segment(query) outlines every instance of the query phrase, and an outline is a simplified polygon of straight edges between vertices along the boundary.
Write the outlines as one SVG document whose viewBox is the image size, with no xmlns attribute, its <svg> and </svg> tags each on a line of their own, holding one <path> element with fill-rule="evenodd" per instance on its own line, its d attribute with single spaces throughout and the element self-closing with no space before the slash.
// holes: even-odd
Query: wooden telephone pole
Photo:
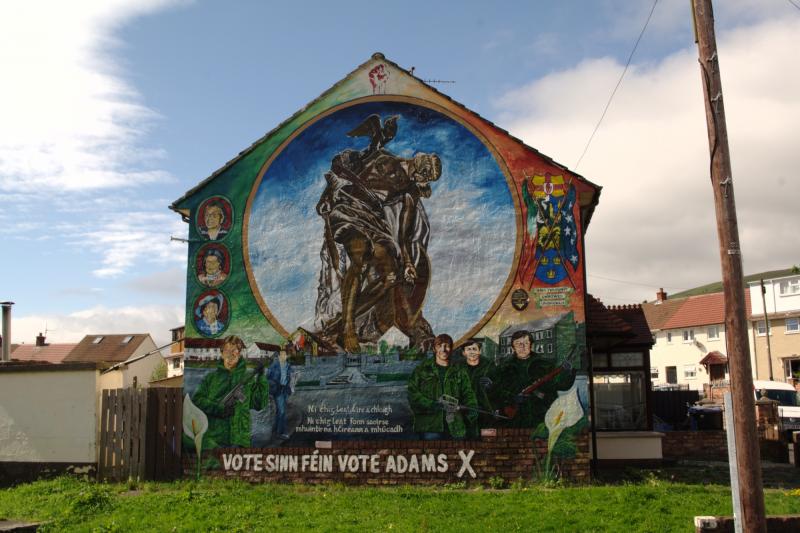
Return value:
<svg viewBox="0 0 800 533">
<path fill-rule="evenodd" d="M 705 103 L 711 162 L 711 180 L 714 196 L 725 303 L 725 330 L 729 363 L 735 434 L 736 462 L 738 469 L 741 516 L 735 517 L 745 532 L 767 532 L 759 448 L 756 427 L 753 385 L 746 323 L 743 275 L 729 151 L 711 0 L 692 0 L 692 5 Z"/>
</svg>

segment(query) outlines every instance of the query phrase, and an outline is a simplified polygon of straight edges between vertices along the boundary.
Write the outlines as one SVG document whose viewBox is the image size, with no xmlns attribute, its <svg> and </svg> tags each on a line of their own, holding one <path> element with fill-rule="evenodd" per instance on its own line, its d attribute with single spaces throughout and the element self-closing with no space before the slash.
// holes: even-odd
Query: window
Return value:
<svg viewBox="0 0 800 533">
<path fill-rule="evenodd" d="M 539 354 L 543 354 L 545 352 L 543 344 L 538 344 L 535 348 L 535 353 Z"/>
<path fill-rule="evenodd" d="M 671 343 L 672 341 L 672 334 L 671 332 L 667 332 L 666 335 L 666 341 L 667 343 Z"/>
<path fill-rule="evenodd" d="M 93 340 L 93 344 L 98 344 L 102 341 L 104 337 L 102 336 L 98 336 Z"/>
<path fill-rule="evenodd" d="M 689 379 L 695 379 L 696 377 L 696 365 L 692 364 L 688 365 L 684 365 L 684 378 Z"/>
<path fill-rule="evenodd" d="M 659 368 L 657 367 L 651 367 L 650 370 L 651 379 L 659 379 Z"/>
<path fill-rule="evenodd" d="M 707 336 L 708 340 L 718 340 L 719 338 L 719 327 L 717 326 L 710 326 L 707 330 Z"/>
<path fill-rule="evenodd" d="M 757 334 L 760 336 L 765 336 L 767 332 L 766 326 L 766 322 L 762 320 L 763 321 L 758 321 L 756 326 L 757 330 Z"/>
<path fill-rule="evenodd" d="M 551 338 L 553 337 L 553 330 L 547 330 L 546 333 L 546 338 L 550 339 Z"/>
<path fill-rule="evenodd" d="M 666 382 L 669 384 L 677 384 L 677 367 L 673 366 L 667 366 L 666 369 Z"/>
<path fill-rule="evenodd" d="M 686 343 L 690 343 L 694 341 L 694 334 L 693 330 L 683 330 L 682 334 L 683 336 L 683 342 Z"/>
<path fill-rule="evenodd" d="M 180 369 L 180 362 L 181 364 L 180 358 L 176 357 L 177 358 L 173 358 L 172 365 L 173 369 Z"/>
<path fill-rule="evenodd" d="M 800 279 L 793 279 L 789 280 L 781 281 L 779 285 L 779 292 L 781 296 L 786 296 L 791 295 L 800 294 Z"/>
<path fill-rule="evenodd" d="M 547 353 L 549 354 L 553 353 L 553 346 L 552 344 L 548 344 L 547 347 Z"/>
<path fill-rule="evenodd" d="M 593 393 L 597 419 L 596 429 L 607 430 L 640 430 L 647 429 L 646 380 L 644 371 L 639 371 L 609 372 L 595 372 L 593 379 Z"/>
<path fill-rule="evenodd" d="M 787 318 L 785 321 L 785 333 L 787 334 L 796 333 L 800 332 L 800 319 L 796 318 Z"/>
<path fill-rule="evenodd" d="M 620 353 L 611 353 L 611 367 L 617 368 L 622 367 L 642 367 L 644 363 L 643 353 L 639 352 L 620 352 Z"/>
<path fill-rule="evenodd" d="M 125 336 L 121 343 L 122 344 L 127 344 L 131 341 L 133 337 L 132 335 Z"/>
</svg>

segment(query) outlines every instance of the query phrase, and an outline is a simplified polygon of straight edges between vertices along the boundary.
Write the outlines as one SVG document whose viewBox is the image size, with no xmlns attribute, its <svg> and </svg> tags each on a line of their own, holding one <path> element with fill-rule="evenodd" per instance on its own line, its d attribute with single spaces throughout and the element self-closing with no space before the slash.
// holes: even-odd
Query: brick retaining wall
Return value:
<svg viewBox="0 0 800 533">
<path fill-rule="evenodd" d="M 662 454 L 665 459 L 687 459 L 728 460 L 726 431 L 706 430 L 708 431 L 675 431 L 665 432 L 662 442 Z M 781 441 L 761 439 L 759 441 L 761 459 L 776 462 L 789 462 L 787 444 Z"/>
<path fill-rule="evenodd" d="M 331 441 L 331 448 L 293 447 L 246 449 L 218 449 L 213 452 L 222 465 L 226 454 L 229 460 L 229 468 L 203 472 L 207 476 L 237 478 L 255 482 L 276 481 L 280 482 L 313 483 L 338 482 L 349 484 L 391 485 L 404 484 L 439 484 L 461 482 L 482 483 L 499 476 L 509 483 L 519 479 L 529 480 L 534 477 L 537 463 L 544 464 L 548 444 L 545 440 L 530 441 L 530 430 L 498 429 L 496 437 L 485 437 L 480 441 Z M 557 464 L 562 478 L 574 482 L 588 482 L 590 475 L 589 435 L 585 432 L 577 440 L 577 457 Z M 267 456 L 273 455 L 297 456 L 297 471 L 267 472 L 266 467 Z M 339 460 L 358 455 L 359 468 L 354 472 L 347 468 L 341 471 Z M 195 474 L 195 456 L 186 454 L 184 462 L 184 472 L 187 477 Z M 331 456 L 332 471 L 321 471 L 322 456 Z M 241 455 L 234 466 L 230 461 L 233 453 Z M 307 456 L 306 471 L 303 471 L 303 456 Z M 422 456 L 427 458 L 423 473 Z M 391 472 L 390 462 L 399 470 Z M 416 460 L 416 470 L 409 465 Z M 474 475 L 464 465 L 466 461 Z M 465 461 L 472 450 L 474 455 Z M 537 451 L 534 457 L 534 443 Z"/>
</svg>

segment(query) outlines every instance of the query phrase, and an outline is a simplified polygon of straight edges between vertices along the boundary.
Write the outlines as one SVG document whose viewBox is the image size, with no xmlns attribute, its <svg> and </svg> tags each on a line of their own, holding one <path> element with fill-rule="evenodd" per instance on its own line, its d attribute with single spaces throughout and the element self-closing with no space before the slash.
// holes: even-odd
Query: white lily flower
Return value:
<svg viewBox="0 0 800 533">
<path fill-rule="evenodd" d="M 545 424 L 548 429 L 549 434 L 548 439 L 548 453 L 552 450 L 563 430 L 574 425 L 582 419 L 584 412 L 579 400 L 577 388 L 577 382 L 569 390 L 564 393 L 559 393 L 559 396 L 550 406 L 545 416 Z"/>
<path fill-rule="evenodd" d="M 189 394 L 186 394 L 183 403 L 183 417 L 182 421 L 184 433 L 188 436 L 193 439 L 198 457 L 200 457 L 202 446 L 203 435 L 207 431 L 209 424 L 206 414 L 191 401 Z"/>
</svg>

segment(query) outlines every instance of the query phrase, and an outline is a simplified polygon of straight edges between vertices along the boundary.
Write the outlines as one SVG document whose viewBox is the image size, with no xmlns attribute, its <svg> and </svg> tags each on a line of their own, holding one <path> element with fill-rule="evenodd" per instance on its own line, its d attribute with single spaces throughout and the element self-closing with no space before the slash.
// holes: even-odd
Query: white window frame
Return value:
<svg viewBox="0 0 800 533">
<path fill-rule="evenodd" d="M 795 334 L 800 333 L 800 320 L 797 317 L 785 318 L 785 334 Z M 794 324 L 790 330 L 790 320 Z"/>
<path fill-rule="evenodd" d="M 791 296 L 795 295 L 800 294 L 800 279 L 792 279 L 790 280 L 784 280 L 779 283 L 779 292 L 780 296 Z"/>
<path fill-rule="evenodd" d="M 696 365 L 692 364 L 683 365 L 683 373 L 684 379 L 697 379 L 697 369 Z"/>
<path fill-rule="evenodd" d="M 672 342 L 672 332 L 666 332 L 666 340 L 667 344 L 671 344 Z"/>
<path fill-rule="evenodd" d="M 719 331 L 719 326 L 713 325 L 714 326 L 709 326 L 707 329 L 707 339 L 710 340 L 719 340 L 720 336 Z M 713 336 L 712 334 L 713 331 Z"/>
<path fill-rule="evenodd" d="M 694 333 L 693 329 L 687 329 L 682 332 L 683 343 L 693 343 L 694 341 Z"/>
<path fill-rule="evenodd" d="M 766 336 L 767 332 L 766 320 L 760 320 L 756 322 L 756 330 L 757 336 Z"/>
</svg>

